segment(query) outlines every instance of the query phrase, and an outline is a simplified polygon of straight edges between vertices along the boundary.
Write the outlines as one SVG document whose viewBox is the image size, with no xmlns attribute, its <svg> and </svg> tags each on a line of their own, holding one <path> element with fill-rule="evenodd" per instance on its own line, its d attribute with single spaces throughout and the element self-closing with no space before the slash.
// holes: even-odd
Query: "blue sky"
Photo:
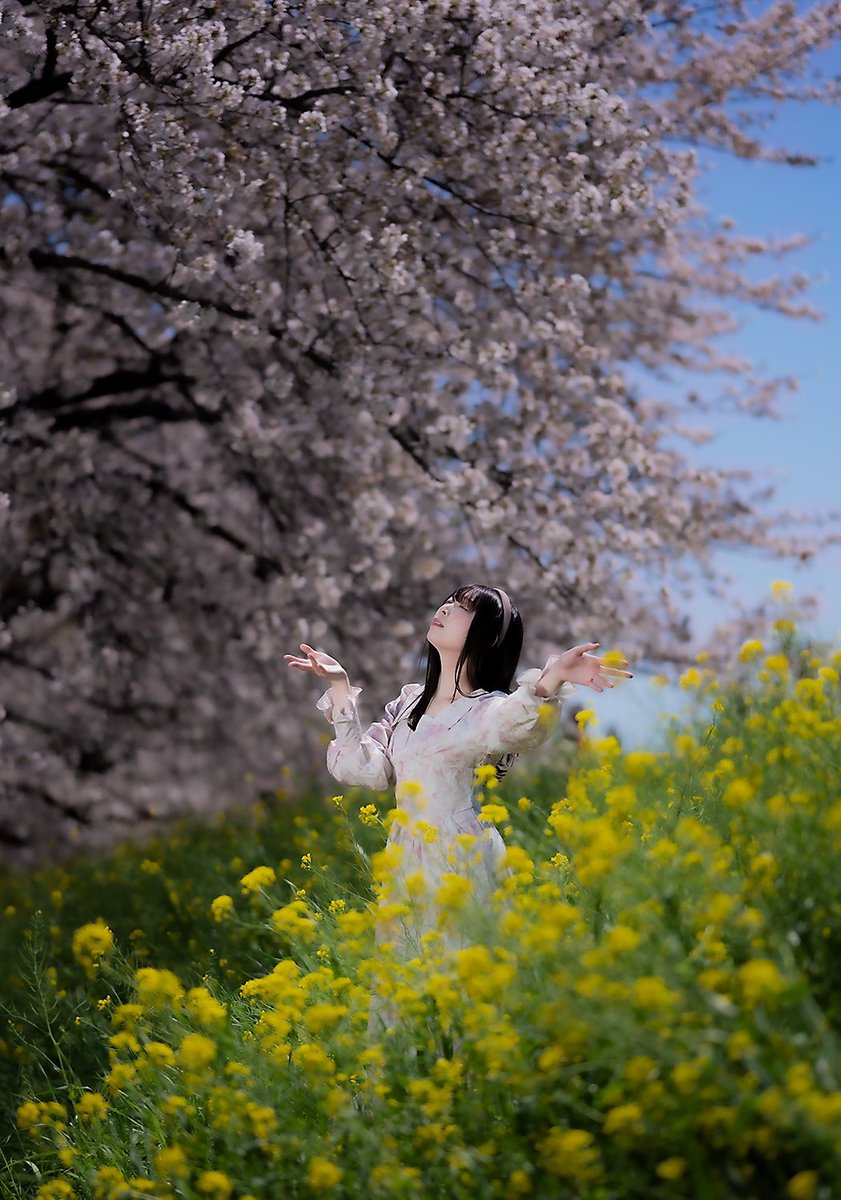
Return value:
<svg viewBox="0 0 841 1200">
<path fill-rule="evenodd" d="M 732 309 L 742 321 L 741 329 L 717 340 L 719 348 L 749 359 L 763 376 L 794 375 L 800 382 L 800 391 L 780 394 L 781 420 L 702 414 L 696 422 L 715 431 L 715 439 L 699 447 L 678 439 L 673 444 L 698 464 L 754 470 L 754 484 L 775 482 L 778 492 L 767 509 L 815 513 L 841 509 L 841 410 L 838 381 L 841 375 L 841 225 L 837 214 L 841 189 L 841 105 L 788 102 L 779 108 L 777 118 L 758 133 L 766 143 L 820 156 L 823 162 L 813 167 L 743 161 L 712 151 L 699 152 L 705 169 L 696 192 L 713 217 L 729 216 L 736 222 L 733 233 L 786 236 L 799 232 L 813 235 L 811 244 L 777 259 L 763 256 L 753 267 L 752 278 L 803 271 L 812 281 L 803 298 L 825 313 L 822 321 L 777 316 L 742 304 Z M 807 629 L 817 636 L 835 642 L 841 637 L 841 546 L 833 546 L 808 566 L 771 558 L 750 550 L 717 550 L 712 561 L 732 577 L 729 589 L 736 604 L 749 609 L 767 597 L 773 580 L 791 581 L 795 596 L 815 595 L 819 610 Z M 656 688 L 643 674 L 604 695 L 580 687 L 578 700 L 598 713 L 597 735 L 614 725 L 626 746 L 655 744 L 663 714 L 686 708 L 688 695 L 676 688 Z M 698 648 L 729 610 L 700 588 L 688 607 Z M 823 75 L 841 75 L 841 45 L 815 55 L 814 63 Z M 698 389 L 709 395 L 709 381 L 701 378 Z"/>
</svg>

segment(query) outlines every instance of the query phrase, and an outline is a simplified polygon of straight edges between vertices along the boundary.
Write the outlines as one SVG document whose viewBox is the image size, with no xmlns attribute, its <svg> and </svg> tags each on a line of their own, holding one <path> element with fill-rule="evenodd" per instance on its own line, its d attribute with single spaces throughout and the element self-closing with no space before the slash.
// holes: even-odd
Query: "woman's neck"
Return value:
<svg viewBox="0 0 841 1200">
<path fill-rule="evenodd" d="M 474 692 L 476 689 L 467 672 L 466 667 L 462 667 L 460 679 L 460 692 L 456 692 L 455 677 L 455 665 L 457 656 L 448 662 L 442 655 L 441 673 L 433 701 L 443 703 L 450 702 L 460 694 Z"/>
</svg>

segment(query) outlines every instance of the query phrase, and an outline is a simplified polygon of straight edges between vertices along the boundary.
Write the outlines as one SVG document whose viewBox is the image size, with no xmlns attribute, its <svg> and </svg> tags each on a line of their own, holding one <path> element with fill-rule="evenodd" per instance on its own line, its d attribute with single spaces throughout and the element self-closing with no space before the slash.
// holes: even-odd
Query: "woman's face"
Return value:
<svg viewBox="0 0 841 1200">
<path fill-rule="evenodd" d="M 428 630 L 427 640 L 440 651 L 445 651 L 459 653 L 463 647 L 474 613 L 464 602 L 456 601 L 452 596 L 439 607 Z"/>
</svg>

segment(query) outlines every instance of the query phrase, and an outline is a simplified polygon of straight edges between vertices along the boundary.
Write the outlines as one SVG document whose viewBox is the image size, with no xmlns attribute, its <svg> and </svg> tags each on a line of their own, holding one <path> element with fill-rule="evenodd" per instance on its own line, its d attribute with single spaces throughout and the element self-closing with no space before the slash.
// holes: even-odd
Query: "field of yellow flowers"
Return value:
<svg viewBox="0 0 841 1200">
<path fill-rule="evenodd" d="M 0 994 L 0 1172 L 3 1197 L 52 1200 L 170 1197 L 188 1200 L 274 1200 L 283 1197 L 558 1197 L 579 1200 L 835 1199 L 841 1194 L 841 870 L 841 653 L 816 654 L 783 619 L 774 648 L 748 641 L 725 681 L 698 663 L 681 680 L 700 715 L 669 721 L 659 750 L 623 752 L 614 737 L 598 738 L 591 712 L 581 715 L 588 733 L 573 769 L 496 781 L 479 768 L 483 813 L 505 836 L 511 872 L 489 906 L 480 909 L 456 872 L 437 896 L 442 926 L 424 937 L 424 953 L 406 962 L 373 945 L 373 908 L 402 864 L 381 850 L 394 811 L 386 794 L 360 790 L 292 803 L 284 793 L 202 827 L 185 825 L 146 846 L 5 880 L 0 887 L 0 945 L 6 970 Z M 388 1035 L 367 1035 L 368 1006 L 374 985 L 400 1015 Z"/>
</svg>

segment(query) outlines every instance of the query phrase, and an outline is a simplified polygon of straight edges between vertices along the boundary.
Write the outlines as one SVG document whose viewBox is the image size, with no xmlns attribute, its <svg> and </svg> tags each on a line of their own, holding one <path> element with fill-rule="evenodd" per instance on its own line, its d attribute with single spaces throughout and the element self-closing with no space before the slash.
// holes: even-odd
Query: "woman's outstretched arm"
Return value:
<svg viewBox="0 0 841 1200">
<path fill-rule="evenodd" d="M 288 665 L 330 680 L 330 685 L 317 702 L 316 707 L 335 728 L 335 737 L 327 746 L 326 762 L 328 770 L 337 781 L 352 786 L 364 786 L 383 791 L 396 781 L 390 755 L 390 738 L 393 722 L 414 684 L 405 685 L 399 696 L 386 705 L 384 718 L 374 722 L 363 732 L 359 715 L 357 699 L 363 688 L 350 684 L 346 671 L 336 659 L 305 644 L 300 645 L 307 658 L 286 655 Z"/>
<path fill-rule="evenodd" d="M 536 747 L 545 742 L 559 722 L 564 700 L 576 692 L 576 684 L 585 685 L 599 692 L 614 688 L 619 679 L 632 678 L 632 674 L 624 669 L 628 660 L 614 656 L 609 661 L 591 653 L 600 643 L 579 644 L 564 653 L 550 655 L 544 669 L 534 668 L 521 672 L 517 677 L 517 689 L 509 695 L 493 696 L 482 703 L 477 728 L 477 754 L 515 753 Z"/>
<path fill-rule="evenodd" d="M 359 716 L 357 699 L 362 687 L 351 686 L 343 703 L 337 705 L 331 688 L 326 691 L 317 702 L 317 707 L 335 728 L 335 738 L 328 744 L 326 759 L 328 771 L 337 780 L 348 785 L 366 786 L 378 790 L 385 790 L 396 782 L 390 751 L 391 734 L 395 720 L 416 685 L 408 684 L 403 687 L 399 696 L 387 703 L 383 718 L 370 724 L 364 731 Z"/>
<path fill-rule="evenodd" d="M 511 694 L 494 695 L 482 701 L 479 707 L 474 736 L 475 742 L 474 750 L 477 757 L 520 752 L 537 747 L 546 741 L 558 724 L 564 701 L 577 690 L 570 682 L 563 682 L 552 695 L 538 694 L 538 682 L 543 674 L 539 667 L 522 671 L 516 678 L 517 688 Z"/>
</svg>

